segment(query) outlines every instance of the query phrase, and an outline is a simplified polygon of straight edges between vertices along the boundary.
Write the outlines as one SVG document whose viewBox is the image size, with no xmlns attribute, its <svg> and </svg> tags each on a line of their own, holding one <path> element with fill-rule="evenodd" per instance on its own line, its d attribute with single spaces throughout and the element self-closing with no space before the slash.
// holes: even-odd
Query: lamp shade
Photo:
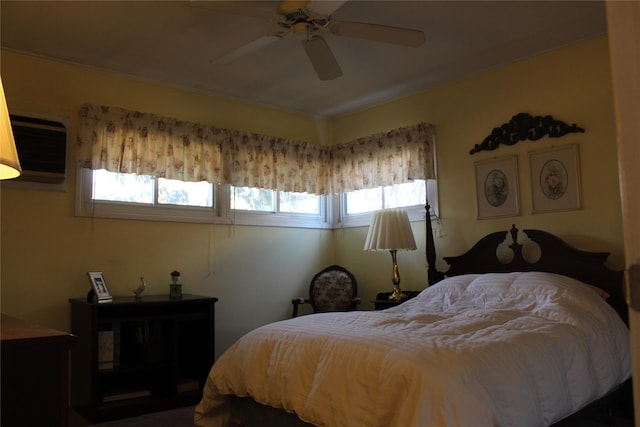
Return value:
<svg viewBox="0 0 640 427">
<path fill-rule="evenodd" d="M 0 165 L 0 179 L 8 179 L 18 177 L 22 171 L 19 161 L 10 122 L 8 110 L 1 78 L 0 79 Z"/>
<path fill-rule="evenodd" d="M 408 215 L 404 209 L 397 208 L 381 209 L 375 212 L 370 225 L 364 246 L 364 250 L 372 251 L 381 250 L 417 250 L 416 243 L 412 231 Z"/>
</svg>

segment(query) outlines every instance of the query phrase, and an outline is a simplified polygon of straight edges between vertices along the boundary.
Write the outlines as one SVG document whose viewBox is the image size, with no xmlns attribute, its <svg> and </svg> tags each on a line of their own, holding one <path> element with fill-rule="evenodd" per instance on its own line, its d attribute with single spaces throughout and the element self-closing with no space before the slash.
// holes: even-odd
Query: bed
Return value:
<svg viewBox="0 0 640 427">
<path fill-rule="evenodd" d="M 444 257 L 450 268 L 443 274 L 433 269 L 432 241 L 427 241 L 430 280 L 435 282 L 416 297 L 388 310 L 314 314 L 265 325 L 247 334 L 226 351 L 212 367 L 194 415 L 197 427 L 309 425 L 344 427 L 470 426 L 550 426 L 612 394 L 631 378 L 631 357 L 621 271 L 613 271 L 605 266 L 608 252 L 585 252 L 542 230 L 524 230 L 525 240 L 534 247 L 535 262 L 526 261 L 515 225 L 511 230 L 488 234 L 461 256 Z M 506 255 L 500 252 L 505 245 L 509 249 Z"/>
</svg>

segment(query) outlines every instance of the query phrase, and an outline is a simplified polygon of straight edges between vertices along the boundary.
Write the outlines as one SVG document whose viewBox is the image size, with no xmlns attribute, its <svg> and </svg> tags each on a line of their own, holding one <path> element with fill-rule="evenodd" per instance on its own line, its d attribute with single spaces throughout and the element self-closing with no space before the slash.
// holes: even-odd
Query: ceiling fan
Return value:
<svg viewBox="0 0 640 427">
<path fill-rule="evenodd" d="M 280 29 L 273 33 L 265 35 L 218 57 L 213 63 L 220 64 L 227 64 L 280 39 L 291 33 L 299 39 L 320 80 L 332 80 L 342 76 L 342 71 L 328 44 L 319 33 L 327 31 L 334 35 L 375 41 L 410 47 L 418 47 L 424 43 L 426 37 L 422 31 L 397 27 L 367 23 L 347 21 L 333 21 L 330 15 L 347 1 L 305 0 L 284 0 L 278 6 L 276 12 L 276 21 Z"/>
</svg>

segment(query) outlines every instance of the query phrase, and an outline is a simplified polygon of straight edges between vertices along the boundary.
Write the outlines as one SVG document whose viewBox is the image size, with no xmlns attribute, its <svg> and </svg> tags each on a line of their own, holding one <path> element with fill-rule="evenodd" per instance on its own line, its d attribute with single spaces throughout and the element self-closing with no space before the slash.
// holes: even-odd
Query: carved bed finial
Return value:
<svg viewBox="0 0 640 427">
<path fill-rule="evenodd" d="M 509 232 L 510 232 L 512 238 L 512 242 L 509 246 L 512 250 L 513 251 L 515 256 L 519 258 L 523 257 L 522 256 L 522 244 L 518 244 L 518 231 L 519 231 L 515 226 L 515 224 L 512 224 L 512 227 Z"/>
</svg>

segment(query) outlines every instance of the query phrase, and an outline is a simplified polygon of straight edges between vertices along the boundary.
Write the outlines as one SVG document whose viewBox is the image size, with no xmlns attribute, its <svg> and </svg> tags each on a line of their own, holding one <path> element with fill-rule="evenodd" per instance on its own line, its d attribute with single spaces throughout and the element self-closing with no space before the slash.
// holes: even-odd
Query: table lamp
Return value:
<svg viewBox="0 0 640 427">
<path fill-rule="evenodd" d="M 397 301 L 404 299 L 407 296 L 401 292 L 400 285 L 400 276 L 397 263 L 396 254 L 397 250 L 417 250 L 416 243 L 412 231 L 408 215 L 404 209 L 396 208 L 389 208 L 376 211 L 374 214 L 368 232 L 364 246 L 364 250 L 371 251 L 375 251 L 386 250 L 390 251 L 392 257 L 393 271 L 392 281 L 394 287 L 389 299 Z"/>
</svg>

